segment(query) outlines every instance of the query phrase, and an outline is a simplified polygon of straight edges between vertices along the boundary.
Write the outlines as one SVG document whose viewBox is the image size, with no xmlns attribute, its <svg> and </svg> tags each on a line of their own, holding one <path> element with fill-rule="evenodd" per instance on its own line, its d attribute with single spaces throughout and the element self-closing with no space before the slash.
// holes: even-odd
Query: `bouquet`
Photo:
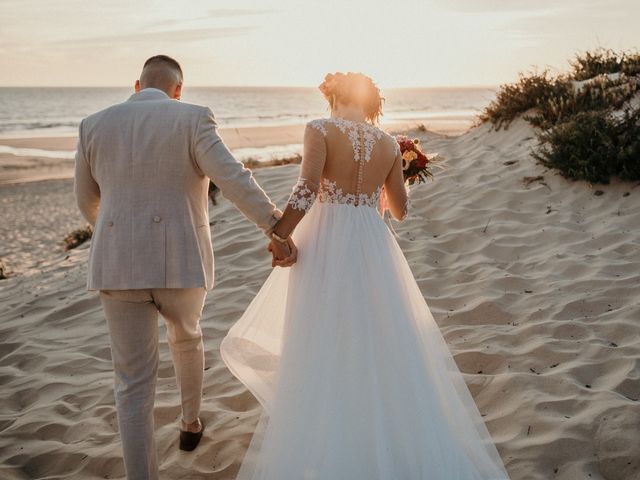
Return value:
<svg viewBox="0 0 640 480">
<path fill-rule="evenodd" d="M 419 139 L 411 139 L 404 135 L 397 135 L 396 140 L 400 146 L 403 162 L 403 171 L 405 182 L 409 185 L 413 185 L 417 183 L 422 183 L 433 178 L 432 165 L 439 165 L 440 162 L 437 154 L 430 157 L 422 151 Z"/>
<path fill-rule="evenodd" d="M 403 165 L 402 165 L 405 184 L 408 193 L 409 187 L 415 184 L 423 183 L 430 179 L 433 180 L 433 175 L 432 166 L 437 166 L 441 168 L 445 168 L 438 154 L 433 154 L 429 156 L 423 152 L 419 139 L 411 139 L 405 135 L 397 135 L 396 138 L 401 151 Z M 383 217 L 388 207 L 385 190 L 381 195 L 380 210 Z M 389 223 L 392 232 L 397 236 L 390 222 Z"/>
</svg>

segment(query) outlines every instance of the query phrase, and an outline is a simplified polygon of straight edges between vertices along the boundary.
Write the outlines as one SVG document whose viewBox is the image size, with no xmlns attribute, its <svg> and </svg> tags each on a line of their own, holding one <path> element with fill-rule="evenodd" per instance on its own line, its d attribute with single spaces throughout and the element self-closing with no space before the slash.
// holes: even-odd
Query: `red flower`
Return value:
<svg viewBox="0 0 640 480">
<path fill-rule="evenodd" d="M 403 158 L 403 174 L 405 181 L 412 185 L 416 183 L 422 183 L 433 177 L 430 166 L 430 164 L 440 162 L 437 158 L 430 160 L 423 150 L 422 142 L 417 139 L 412 139 L 404 135 L 397 135 L 395 139 L 403 155 L 407 152 L 415 152 L 407 157 L 414 157 L 407 166 L 406 160 Z"/>
</svg>

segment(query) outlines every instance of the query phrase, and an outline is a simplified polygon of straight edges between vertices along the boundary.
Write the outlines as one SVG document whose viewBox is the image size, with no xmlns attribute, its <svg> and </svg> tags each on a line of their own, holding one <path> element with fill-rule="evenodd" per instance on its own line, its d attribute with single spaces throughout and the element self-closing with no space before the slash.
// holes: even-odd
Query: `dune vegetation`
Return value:
<svg viewBox="0 0 640 480">
<path fill-rule="evenodd" d="M 495 99 L 481 114 L 480 121 L 491 123 L 495 129 L 507 129 L 512 121 L 521 116 L 535 128 L 538 142 L 531 155 L 545 166 L 556 168 L 567 178 L 595 183 L 608 183 L 613 176 L 625 180 L 640 180 L 640 53 L 599 49 L 595 51 L 578 54 L 570 63 L 571 67 L 568 73 L 553 75 L 548 70 L 521 74 L 515 83 L 502 85 Z"/>
</svg>

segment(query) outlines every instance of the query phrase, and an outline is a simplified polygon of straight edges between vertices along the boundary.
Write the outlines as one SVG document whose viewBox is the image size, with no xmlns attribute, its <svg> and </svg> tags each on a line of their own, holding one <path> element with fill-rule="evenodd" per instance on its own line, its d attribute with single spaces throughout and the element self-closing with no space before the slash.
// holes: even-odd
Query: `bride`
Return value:
<svg viewBox="0 0 640 480">
<path fill-rule="evenodd" d="M 237 477 L 243 480 L 508 480 L 498 452 L 399 247 L 377 209 L 382 201 L 398 221 L 407 216 L 408 199 L 403 179 L 402 158 L 396 140 L 375 126 L 383 105 L 378 89 L 368 77 L 354 73 L 328 75 L 320 88 L 331 106 L 331 117 L 307 123 L 301 172 L 282 218 L 274 229 L 274 239 L 286 242 L 291 235 L 299 249 L 298 261 L 291 269 L 275 268 L 240 320 L 231 329 L 221 344 L 221 356 L 228 367 L 260 401 L 264 411 Z"/>
</svg>

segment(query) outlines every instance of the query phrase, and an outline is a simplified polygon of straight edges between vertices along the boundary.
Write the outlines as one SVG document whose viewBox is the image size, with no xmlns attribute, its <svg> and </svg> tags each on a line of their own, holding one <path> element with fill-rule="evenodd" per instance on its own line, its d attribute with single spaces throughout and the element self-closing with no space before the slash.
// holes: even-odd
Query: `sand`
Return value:
<svg viewBox="0 0 640 480">
<path fill-rule="evenodd" d="M 418 186 L 412 192 L 414 210 L 404 223 L 395 225 L 403 251 L 486 421 L 512 480 L 587 479 L 629 480 L 640 479 L 640 184 L 615 182 L 595 188 L 583 182 L 570 182 L 528 158 L 533 134 L 522 120 L 505 132 L 492 132 L 484 125 L 456 138 L 420 132 L 430 149 L 448 157 L 448 170 L 438 173 L 435 183 Z M 73 202 L 71 180 L 63 179 L 0 186 L 0 255 L 10 270 L 10 279 L 0 281 L 0 374 L 3 400 L 0 409 L 0 479 L 91 479 L 122 478 L 123 468 L 116 424 L 107 329 L 96 294 L 85 291 L 88 245 L 64 253 L 60 240 L 71 230 L 84 225 Z M 209 426 L 201 445 L 194 453 L 179 452 L 177 445 L 178 393 L 163 330 L 156 406 L 157 438 L 162 479 L 234 479 L 259 415 L 258 403 L 221 363 L 218 347 L 228 328 L 237 320 L 271 270 L 262 235 L 224 199 L 212 211 L 217 285 L 207 298 L 202 324 L 205 338 L 206 366 L 202 417 Z M 277 203 L 283 205 L 298 173 L 297 165 L 256 170 L 257 179 Z M 523 177 L 544 177 L 526 184 Z"/>
</svg>

